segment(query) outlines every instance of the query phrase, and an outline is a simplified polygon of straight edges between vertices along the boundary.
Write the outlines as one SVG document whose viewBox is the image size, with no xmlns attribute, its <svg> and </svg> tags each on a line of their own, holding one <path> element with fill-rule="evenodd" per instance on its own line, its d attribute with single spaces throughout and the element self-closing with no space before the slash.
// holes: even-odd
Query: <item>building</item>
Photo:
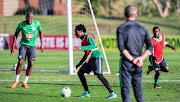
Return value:
<svg viewBox="0 0 180 102">
<path fill-rule="evenodd" d="M 0 15 L 6 16 L 10 16 L 15 14 L 18 9 L 20 9 L 27 8 L 27 4 L 26 6 L 25 1 L 27 1 L 30 6 L 33 7 L 34 7 L 40 10 L 41 14 L 46 15 L 66 15 L 66 0 L 0 0 Z M 73 5 L 75 1 L 76 0 L 72 0 L 72 7 Z"/>
</svg>

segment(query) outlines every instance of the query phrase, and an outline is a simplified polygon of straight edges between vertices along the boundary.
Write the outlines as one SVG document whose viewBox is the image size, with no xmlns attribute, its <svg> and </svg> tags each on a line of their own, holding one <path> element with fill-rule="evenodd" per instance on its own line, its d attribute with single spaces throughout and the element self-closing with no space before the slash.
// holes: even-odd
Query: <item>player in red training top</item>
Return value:
<svg viewBox="0 0 180 102">
<path fill-rule="evenodd" d="M 81 66 L 78 72 L 78 75 L 81 82 L 84 88 L 85 92 L 85 93 L 77 97 L 82 97 L 80 98 L 87 97 L 91 97 L 91 94 L 88 87 L 86 79 L 84 75 L 85 73 L 89 74 L 92 70 L 93 71 L 95 76 L 96 74 L 98 78 L 103 84 L 110 93 L 111 94 L 107 97 L 105 97 L 109 99 L 116 98 L 118 97 L 112 89 L 105 77 L 103 75 L 103 56 L 99 50 L 92 36 L 91 35 L 86 33 L 86 29 L 84 25 L 80 24 L 75 27 L 75 35 L 79 38 L 81 39 L 81 46 L 72 48 L 75 50 L 81 50 L 85 53 L 83 57 L 80 61 L 76 66 L 77 69 L 80 65 Z"/>
<path fill-rule="evenodd" d="M 152 44 L 153 42 L 153 47 L 154 47 L 152 52 L 150 56 L 149 55 L 149 60 L 152 66 L 149 66 L 147 71 L 147 75 L 153 70 L 155 70 L 156 73 L 154 77 L 155 79 L 154 88 L 163 88 L 159 86 L 158 83 L 159 78 L 160 74 L 160 71 L 167 72 L 169 72 L 169 68 L 167 63 L 165 59 L 163 57 L 163 46 L 167 46 L 167 47 L 171 48 L 171 49 L 176 51 L 176 48 L 175 48 L 168 44 L 165 40 L 165 35 L 161 34 L 160 33 L 160 29 L 158 27 L 154 27 L 153 30 L 153 34 L 155 35 L 151 38 Z"/>
</svg>

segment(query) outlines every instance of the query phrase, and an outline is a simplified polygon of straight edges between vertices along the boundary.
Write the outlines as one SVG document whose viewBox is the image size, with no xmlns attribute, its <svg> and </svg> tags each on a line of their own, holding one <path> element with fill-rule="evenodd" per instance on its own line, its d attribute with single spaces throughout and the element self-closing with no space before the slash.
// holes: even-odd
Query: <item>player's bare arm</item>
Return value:
<svg viewBox="0 0 180 102">
<path fill-rule="evenodd" d="M 133 63 L 137 65 L 138 67 L 142 67 L 143 65 L 143 60 L 149 55 L 150 51 L 149 50 L 145 50 L 143 54 L 140 56 L 134 59 Z"/>
<path fill-rule="evenodd" d="M 170 48 L 171 48 L 171 49 L 176 51 L 176 48 L 171 46 L 172 45 L 167 44 L 166 46 Z"/>
<path fill-rule="evenodd" d="M 43 46 L 43 33 L 42 29 L 40 30 L 39 31 L 40 38 L 41 40 L 41 44 L 40 49 L 42 53 L 44 49 Z"/>
<path fill-rule="evenodd" d="M 73 50 L 80 51 L 81 50 L 81 46 L 75 46 L 74 45 Z"/>
<path fill-rule="evenodd" d="M 132 55 L 125 49 L 122 53 L 123 53 L 123 54 L 129 61 L 133 61 L 134 59 Z"/>
<path fill-rule="evenodd" d="M 13 43 L 10 56 L 12 56 L 15 52 L 15 45 L 17 37 L 19 33 L 19 32 L 16 31 L 14 35 L 13 42 Z"/>
</svg>

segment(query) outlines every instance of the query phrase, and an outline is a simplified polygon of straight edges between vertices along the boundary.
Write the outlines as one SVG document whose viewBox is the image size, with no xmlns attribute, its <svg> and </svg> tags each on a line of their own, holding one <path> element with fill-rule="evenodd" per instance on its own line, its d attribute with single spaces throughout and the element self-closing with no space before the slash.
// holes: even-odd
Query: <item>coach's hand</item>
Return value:
<svg viewBox="0 0 180 102">
<path fill-rule="evenodd" d="M 138 57 L 133 60 L 133 64 L 137 65 L 138 67 L 142 67 L 143 65 L 143 61 L 142 57 Z"/>
</svg>

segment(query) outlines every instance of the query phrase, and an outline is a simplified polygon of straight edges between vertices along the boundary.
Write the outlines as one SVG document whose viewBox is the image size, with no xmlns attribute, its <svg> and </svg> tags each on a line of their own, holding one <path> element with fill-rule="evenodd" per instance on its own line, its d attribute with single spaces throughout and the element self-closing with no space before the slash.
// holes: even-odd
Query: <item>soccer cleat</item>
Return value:
<svg viewBox="0 0 180 102">
<path fill-rule="evenodd" d="M 80 96 L 77 96 L 82 98 L 85 97 L 91 97 L 91 94 L 90 93 L 86 93 L 86 92 Z"/>
<path fill-rule="evenodd" d="M 112 94 L 111 94 L 107 97 L 106 98 L 110 99 L 117 98 L 117 94 L 116 96 L 115 92 Z"/>
<path fill-rule="evenodd" d="M 154 88 L 160 88 L 161 90 L 162 87 L 158 85 L 154 85 Z"/>
<path fill-rule="evenodd" d="M 18 84 L 20 82 L 15 81 L 14 82 L 11 86 L 11 88 L 15 88 Z"/>
<path fill-rule="evenodd" d="M 26 88 L 30 88 L 27 86 L 27 83 L 22 83 L 22 87 Z"/>
<path fill-rule="evenodd" d="M 152 70 L 151 66 L 152 68 L 152 66 L 149 65 L 148 67 L 147 74 L 148 75 Z"/>
</svg>

